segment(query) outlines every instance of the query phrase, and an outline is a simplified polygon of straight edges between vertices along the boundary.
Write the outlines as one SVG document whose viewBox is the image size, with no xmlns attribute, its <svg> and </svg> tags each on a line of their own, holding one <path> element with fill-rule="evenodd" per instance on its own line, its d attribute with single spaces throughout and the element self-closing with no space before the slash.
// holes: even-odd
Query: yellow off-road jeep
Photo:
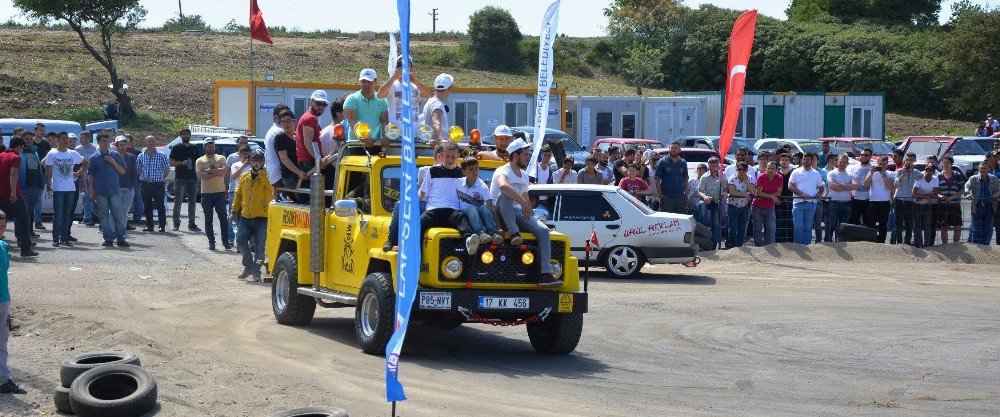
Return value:
<svg viewBox="0 0 1000 417">
<path fill-rule="evenodd" d="M 393 331 L 395 316 L 395 286 L 397 282 L 397 251 L 383 252 L 393 208 L 399 197 L 401 163 L 400 146 L 390 146 L 372 154 L 360 144 L 348 144 L 341 151 L 334 183 L 336 190 L 323 190 L 321 176 L 313 174 L 311 190 L 296 190 L 311 195 L 310 205 L 276 201 L 270 205 L 266 246 L 269 271 L 274 278 L 272 284 L 272 306 L 277 322 L 288 325 L 306 325 L 312 320 L 317 304 L 324 307 L 354 307 L 356 336 L 364 352 L 381 355 Z M 571 243 L 565 235 L 552 232 L 552 259 L 539 259 L 533 235 L 525 234 L 525 245 L 513 246 L 506 242 L 499 245 L 482 245 L 477 254 L 466 254 L 464 242 L 456 229 L 432 228 L 422 235 L 421 271 L 411 319 L 453 329 L 463 323 L 525 324 L 531 344 L 539 353 L 566 354 L 575 350 L 582 332 L 583 315 L 587 310 L 587 293 L 581 291 L 577 259 L 571 256 Z M 564 282 L 562 287 L 543 289 L 537 286 L 540 261 L 553 264 L 553 275 Z M 483 160 L 480 165 L 480 176 L 488 183 L 502 162 Z M 417 145 L 418 166 L 433 165 L 433 150 L 425 145 Z"/>
</svg>

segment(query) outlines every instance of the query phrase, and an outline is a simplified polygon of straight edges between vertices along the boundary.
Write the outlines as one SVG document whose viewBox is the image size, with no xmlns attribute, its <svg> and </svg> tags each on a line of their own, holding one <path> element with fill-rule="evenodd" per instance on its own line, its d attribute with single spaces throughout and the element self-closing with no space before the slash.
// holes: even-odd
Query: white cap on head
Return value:
<svg viewBox="0 0 1000 417">
<path fill-rule="evenodd" d="M 311 94 L 310 99 L 317 102 L 322 102 L 327 103 L 329 102 L 328 97 L 328 96 L 325 90 L 316 90 Z"/>
<path fill-rule="evenodd" d="M 374 69 L 366 68 L 361 71 L 359 75 L 359 81 L 363 80 L 371 82 L 375 81 L 377 78 L 377 74 Z"/>
<path fill-rule="evenodd" d="M 69 134 L 68 132 L 68 138 L 73 139 L 77 139 L 77 135 L 74 133 L 70 132 Z"/>
<path fill-rule="evenodd" d="M 506 149 L 508 153 L 512 153 L 516 152 L 521 149 L 526 148 L 530 146 L 527 142 L 520 138 L 513 141 L 508 145 Z"/>
<path fill-rule="evenodd" d="M 454 79 L 450 74 L 443 73 L 435 78 L 434 83 L 436 90 L 445 90 L 451 88 L 453 83 Z"/>
<path fill-rule="evenodd" d="M 128 140 L 125 136 L 121 135 L 120 135 L 116 137 L 114 143 L 124 142 L 128 142 Z"/>
<path fill-rule="evenodd" d="M 506 125 L 499 125 L 495 128 L 494 132 L 494 136 L 505 136 L 509 137 L 513 134 L 511 128 Z"/>
<path fill-rule="evenodd" d="M 203 139 L 203 144 L 207 144 L 211 143 L 214 144 L 215 142 L 215 138 L 211 137 L 207 137 Z"/>
</svg>

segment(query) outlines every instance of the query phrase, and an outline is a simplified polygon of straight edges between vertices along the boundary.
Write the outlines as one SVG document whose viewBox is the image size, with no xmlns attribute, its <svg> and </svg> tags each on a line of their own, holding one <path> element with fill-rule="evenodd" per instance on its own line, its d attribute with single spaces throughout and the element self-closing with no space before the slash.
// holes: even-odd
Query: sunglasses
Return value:
<svg viewBox="0 0 1000 417">
<path fill-rule="evenodd" d="M 283 124 L 287 123 L 291 123 L 295 121 L 295 119 L 283 119 L 279 122 Z"/>
<path fill-rule="evenodd" d="M 317 107 L 324 108 L 328 107 L 328 103 L 324 102 L 314 102 L 313 105 Z"/>
</svg>

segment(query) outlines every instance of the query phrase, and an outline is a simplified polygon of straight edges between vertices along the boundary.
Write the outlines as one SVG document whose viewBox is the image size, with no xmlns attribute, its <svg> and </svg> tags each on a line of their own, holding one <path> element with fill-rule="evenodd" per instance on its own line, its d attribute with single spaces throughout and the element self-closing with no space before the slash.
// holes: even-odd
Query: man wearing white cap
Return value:
<svg viewBox="0 0 1000 417">
<path fill-rule="evenodd" d="M 375 70 L 367 68 L 360 72 L 359 76 L 360 90 L 348 96 L 344 103 L 344 114 L 347 119 L 350 128 L 347 133 L 349 141 L 361 140 L 355 135 L 354 128 L 358 122 L 365 122 L 371 129 L 370 135 L 365 141 L 366 146 L 373 146 L 376 138 L 382 139 L 385 125 L 388 121 L 387 103 L 385 99 L 378 98 L 375 91 L 377 78 Z"/>
<path fill-rule="evenodd" d="M 323 148 L 320 139 L 321 128 L 318 119 L 329 104 L 327 93 L 323 90 L 315 90 L 310 97 L 309 104 L 309 109 L 299 118 L 295 136 L 297 163 L 301 170 L 308 172 L 315 167 L 317 159 L 322 157 Z M 313 143 L 319 148 L 320 154 L 314 156 Z M 302 187 L 309 188 L 308 178 L 302 182 Z"/>
<path fill-rule="evenodd" d="M 427 102 L 424 107 L 422 118 L 424 123 L 431 127 L 433 131 L 430 141 L 435 142 L 445 142 L 449 140 L 448 133 L 450 126 L 448 119 L 448 109 L 445 104 L 450 94 L 454 79 L 451 75 L 444 73 L 436 77 L 434 83 L 435 90 L 432 96 Z"/>
<path fill-rule="evenodd" d="M 544 260 L 551 259 L 551 248 L 550 231 L 545 225 L 533 216 L 533 208 L 528 196 L 529 177 L 526 171 L 531 157 L 531 147 L 527 142 L 519 138 L 510 143 L 506 148 L 509 154 L 510 162 L 495 170 L 490 188 L 490 193 L 499 212 L 506 229 L 511 233 L 511 244 L 518 245 L 523 244 L 523 239 L 520 235 L 520 229 L 530 233 L 535 236 L 539 250 L 539 259 Z M 562 281 L 554 277 L 549 262 L 540 262 L 541 272 L 538 283 L 539 287 L 558 287 L 563 285 Z"/>
<path fill-rule="evenodd" d="M 488 151 L 479 151 L 478 157 L 483 160 L 499 160 L 501 161 L 508 157 L 506 149 L 511 142 L 513 135 L 511 128 L 506 125 L 499 125 L 494 130 L 494 139 L 495 149 Z"/>
<path fill-rule="evenodd" d="M 402 108 L 403 86 L 401 81 L 402 73 L 403 56 L 397 58 L 396 70 L 392 75 L 379 89 L 377 94 L 379 98 L 386 99 L 388 109 L 388 122 L 396 124 L 402 127 Z M 418 121 L 421 100 L 431 98 L 431 91 L 413 76 L 412 57 L 410 60 L 410 80 L 412 84 L 410 106 L 411 104 L 411 117 L 413 121 Z"/>
</svg>

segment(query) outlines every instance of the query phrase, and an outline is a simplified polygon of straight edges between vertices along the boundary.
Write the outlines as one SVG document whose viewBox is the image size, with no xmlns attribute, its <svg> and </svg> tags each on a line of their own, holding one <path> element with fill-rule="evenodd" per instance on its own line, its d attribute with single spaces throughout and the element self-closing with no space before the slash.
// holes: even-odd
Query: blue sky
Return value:
<svg viewBox="0 0 1000 417">
<path fill-rule="evenodd" d="M 258 0 L 267 24 L 304 30 L 325 29 L 338 29 L 348 32 L 357 32 L 363 30 L 387 31 L 398 27 L 394 0 L 368 0 L 361 2 L 322 0 Z M 541 25 L 541 18 L 550 0 L 515 0 L 495 1 L 473 0 L 411 0 L 411 27 L 413 32 L 431 32 L 431 9 L 437 8 L 439 15 L 437 29 L 463 31 L 467 28 L 469 14 L 486 5 L 496 5 L 508 9 L 518 22 L 523 33 L 534 34 Z M 560 12 L 559 32 L 571 36 L 604 36 L 607 21 L 602 11 L 611 3 L 607 0 L 563 0 Z M 185 14 L 199 14 L 213 27 L 221 27 L 234 18 L 245 25 L 248 19 L 249 0 L 181 0 Z M 761 14 L 783 19 L 789 0 L 685 0 L 685 4 L 693 8 L 702 3 L 733 9 L 757 8 Z M 157 26 L 178 13 L 176 0 L 142 0 L 141 2 L 149 12 L 144 26 Z M 13 18 L 23 20 L 10 0 L 0 0 L 0 22 Z M 954 0 L 944 0 L 942 10 L 942 20 L 947 20 Z M 973 3 L 988 4 L 990 0 L 974 0 Z"/>
</svg>

